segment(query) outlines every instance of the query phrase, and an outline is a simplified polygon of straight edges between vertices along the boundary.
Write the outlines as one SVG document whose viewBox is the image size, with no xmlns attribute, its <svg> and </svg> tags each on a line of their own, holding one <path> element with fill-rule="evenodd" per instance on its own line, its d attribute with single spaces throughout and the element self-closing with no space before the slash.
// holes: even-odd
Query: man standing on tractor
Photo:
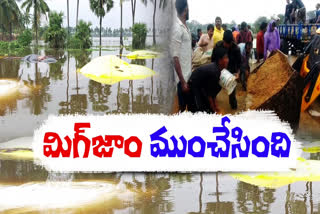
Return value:
<svg viewBox="0 0 320 214">
<path fill-rule="evenodd" d="M 304 4 L 303 4 L 302 0 L 294 0 L 292 1 L 293 9 L 293 13 L 295 13 L 295 18 L 296 20 L 295 19 L 296 24 L 304 24 L 306 21 L 306 9 Z"/>
<path fill-rule="evenodd" d="M 292 24 L 293 22 L 291 14 L 292 14 L 293 9 L 293 5 L 294 4 L 290 3 L 290 0 L 286 0 L 287 2 L 285 13 L 285 17 L 284 24 Z"/>
</svg>

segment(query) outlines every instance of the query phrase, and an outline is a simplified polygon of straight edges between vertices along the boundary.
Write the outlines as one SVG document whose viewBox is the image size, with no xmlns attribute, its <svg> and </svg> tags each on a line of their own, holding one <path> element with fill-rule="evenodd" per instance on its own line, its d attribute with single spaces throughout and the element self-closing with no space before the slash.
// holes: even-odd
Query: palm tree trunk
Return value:
<svg viewBox="0 0 320 214">
<path fill-rule="evenodd" d="M 78 21 L 79 7 L 79 0 L 77 0 L 77 8 L 76 21 L 76 27 L 78 25 Z"/>
<path fill-rule="evenodd" d="M 156 35 L 155 22 L 156 14 L 157 0 L 154 0 L 154 7 L 153 22 L 153 45 L 157 44 L 156 43 Z"/>
<path fill-rule="evenodd" d="M 100 46 L 99 49 L 99 56 L 101 56 L 101 52 L 102 42 L 101 36 L 102 26 L 102 17 L 100 14 L 100 26 L 99 37 L 100 35 L 99 46 Z M 102 11 L 103 7 L 102 0 L 98 1 L 100 2 L 100 8 Z"/>
<path fill-rule="evenodd" d="M 70 33 L 69 30 L 69 0 L 67 0 L 67 22 L 68 28 L 67 30 L 68 34 L 68 38 Z"/>
<path fill-rule="evenodd" d="M 132 14 L 132 28 L 135 23 L 135 16 L 136 4 L 136 0 L 131 0 Z"/>
<path fill-rule="evenodd" d="M 34 22 L 36 34 L 36 48 L 38 45 L 38 30 L 37 15 L 37 4 L 35 0 L 34 3 Z"/>
<path fill-rule="evenodd" d="M 121 13 L 120 26 L 120 46 L 123 47 L 123 34 L 122 23 L 123 19 L 122 21 L 123 17 L 123 6 L 121 1 L 120 4 L 120 9 Z"/>
<path fill-rule="evenodd" d="M 99 34 L 100 38 L 99 43 L 99 56 L 101 56 L 102 41 L 101 33 L 102 27 L 102 16 L 100 16 L 100 29 Z"/>
<path fill-rule="evenodd" d="M 11 42 L 13 38 L 12 37 L 12 23 L 8 24 L 10 25 L 9 32 L 10 30 L 10 40 Z"/>
</svg>

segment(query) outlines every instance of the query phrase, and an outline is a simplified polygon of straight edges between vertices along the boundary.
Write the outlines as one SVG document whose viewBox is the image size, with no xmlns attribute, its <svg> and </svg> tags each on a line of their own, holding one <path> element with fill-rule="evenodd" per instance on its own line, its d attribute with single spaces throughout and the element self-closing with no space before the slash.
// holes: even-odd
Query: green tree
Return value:
<svg viewBox="0 0 320 214">
<path fill-rule="evenodd" d="M 89 21 L 88 23 L 82 20 L 80 20 L 78 25 L 76 27 L 76 31 L 75 35 L 71 38 L 70 42 L 69 47 L 75 49 L 87 49 L 91 47 L 92 45 L 91 30 L 90 25 L 91 27 L 91 23 Z"/>
<path fill-rule="evenodd" d="M 48 42 L 50 47 L 55 48 L 63 48 L 65 44 L 66 33 L 64 28 L 62 27 L 63 19 L 63 14 L 62 12 L 58 13 L 54 11 L 55 12 L 51 12 L 49 16 L 49 28 L 46 30 L 45 35 L 45 42 Z"/>
<path fill-rule="evenodd" d="M 24 29 L 28 29 L 28 26 L 31 22 L 31 15 L 29 13 L 23 12 L 21 14 L 20 20 L 20 24 Z"/>
<path fill-rule="evenodd" d="M 94 14 L 100 18 L 100 25 L 99 38 L 100 36 L 99 44 L 100 48 L 99 55 L 101 55 L 101 50 L 102 42 L 101 37 L 102 21 L 103 17 L 113 8 L 113 4 L 114 4 L 113 0 L 89 0 L 90 2 L 90 7 Z"/>
<path fill-rule="evenodd" d="M 144 49 L 145 47 L 147 33 L 147 29 L 146 24 L 142 23 L 135 23 L 132 29 L 132 37 L 133 35 L 132 44 L 132 48 L 135 49 Z"/>
<path fill-rule="evenodd" d="M 3 30 L 9 32 L 10 34 L 10 40 L 12 40 L 13 25 L 17 25 L 21 24 L 19 22 L 21 15 L 20 9 L 19 8 L 15 0 L 0 0 L 0 24 Z"/>
<path fill-rule="evenodd" d="M 27 29 L 25 30 L 18 36 L 17 41 L 18 39 L 18 44 L 24 47 L 26 47 L 30 45 L 32 41 L 32 35 L 31 30 Z"/>
<path fill-rule="evenodd" d="M 258 32 L 260 28 L 261 23 L 264 22 L 268 23 L 270 20 L 266 17 L 260 17 L 254 22 L 253 27 L 254 25 L 254 32 Z"/>
<path fill-rule="evenodd" d="M 29 14 L 31 8 L 32 8 L 34 13 L 33 16 L 33 26 L 35 30 L 36 36 L 36 45 L 38 45 L 38 23 L 40 26 L 40 17 L 43 13 L 46 17 L 48 12 L 49 13 L 50 10 L 45 0 L 25 0 L 22 5 L 21 7 L 24 8 L 26 8 L 26 13 Z"/>
<path fill-rule="evenodd" d="M 278 14 L 277 16 L 280 18 L 279 23 L 282 23 L 280 24 L 284 23 L 285 18 L 283 14 Z"/>
</svg>

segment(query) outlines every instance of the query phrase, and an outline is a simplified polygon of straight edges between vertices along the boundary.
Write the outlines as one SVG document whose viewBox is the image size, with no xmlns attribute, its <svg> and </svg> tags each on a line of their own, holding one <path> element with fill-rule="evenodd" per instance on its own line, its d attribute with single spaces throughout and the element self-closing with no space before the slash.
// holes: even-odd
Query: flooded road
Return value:
<svg viewBox="0 0 320 214">
<path fill-rule="evenodd" d="M 301 182 L 285 185 L 277 189 L 270 189 L 256 186 L 239 181 L 227 173 L 189 174 L 133 173 L 111 173 L 107 174 L 85 173 L 63 174 L 48 172 L 43 168 L 28 160 L 11 160 L 4 158 L 0 159 L 0 213 L 138 213 L 255 213 L 286 213 L 290 214 L 313 213 L 320 213 L 320 182 Z M 156 113 L 171 114 L 172 110 L 174 91 L 172 80 L 172 71 L 168 60 L 164 58 L 133 61 L 122 58 L 132 63 L 145 65 L 158 73 L 153 77 L 142 80 L 122 81 L 113 85 L 106 85 L 95 82 L 83 76 L 75 71 L 99 55 L 98 51 L 85 52 L 75 51 L 60 51 L 41 49 L 40 54 L 53 56 L 58 59 L 58 63 L 48 65 L 43 63 L 29 64 L 18 59 L 0 59 L 0 79 L 19 82 L 30 89 L 30 93 L 17 94 L 0 100 L 0 145 L 10 140 L 11 147 L 28 149 L 30 145 L 28 137 L 33 135 L 33 131 L 43 123 L 49 115 L 84 114 L 103 115 L 113 113 Z M 301 115 L 300 130 L 304 130 L 309 137 L 304 138 L 303 131 L 299 132 L 297 137 L 305 139 L 305 145 L 310 145 L 320 138 L 310 137 L 311 129 L 319 130 L 319 120 L 315 119 L 306 112 Z M 226 94 L 222 91 L 217 99 L 227 112 L 231 112 Z M 320 152 L 302 154 L 304 159 L 320 160 Z M 238 93 L 239 108 L 244 108 L 244 100 L 245 94 L 239 86 Z M 106 50 L 102 51 L 102 55 L 119 55 L 119 49 L 110 47 Z M 124 54 L 129 52 L 124 50 Z"/>
</svg>

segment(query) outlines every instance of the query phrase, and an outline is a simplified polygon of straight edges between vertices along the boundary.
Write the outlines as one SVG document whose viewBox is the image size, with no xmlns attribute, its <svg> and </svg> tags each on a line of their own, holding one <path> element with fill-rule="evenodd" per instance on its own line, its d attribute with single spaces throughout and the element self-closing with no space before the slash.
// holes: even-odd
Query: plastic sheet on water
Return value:
<svg viewBox="0 0 320 214">
<path fill-rule="evenodd" d="M 156 73 L 154 71 L 144 66 L 130 64 L 113 55 L 107 55 L 109 56 L 104 56 L 96 58 L 79 70 L 77 71 L 79 72 L 88 78 L 101 83 L 111 85 L 115 83 L 119 82 L 123 80 L 129 80 L 144 79 L 152 76 Z"/>
<path fill-rule="evenodd" d="M 293 169 L 289 172 L 282 172 L 284 173 L 277 172 L 269 173 L 265 173 L 259 174 L 261 173 L 236 174 L 232 174 L 232 177 L 240 181 L 251 184 L 256 186 L 270 188 L 274 189 L 290 184 L 301 181 L 308 182 L 320 181 L 320 161 L 310 160 L 306 160 L 299 157 L 297 168 Z"/>
<path fill-rule="evenodd" d="M 129 59 L 152 59 L 160 57 L 161 54 L 157 52 L 153 51 L 145 50 L 138 50 L 140 51 L 136 51 L 132 52 L 126 56 Z"/>
</svg>

